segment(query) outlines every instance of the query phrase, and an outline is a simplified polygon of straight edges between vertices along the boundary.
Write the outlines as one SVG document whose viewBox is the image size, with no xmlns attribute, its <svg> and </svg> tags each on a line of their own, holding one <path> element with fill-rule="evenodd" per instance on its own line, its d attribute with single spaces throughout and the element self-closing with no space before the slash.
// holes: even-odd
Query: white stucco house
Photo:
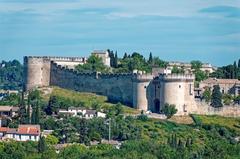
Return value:
<svg viewBox="0 0 240 159">
<path fill-rule="evenodd" d="M 3 140 L 12 139 L 18 141 L 38 141 L 40 137 L 41 132 L 40 127 L 40 125 L 19 125 L 18 129 L 5 127 L 0 127 L 0 138 Z"/>
</svg>

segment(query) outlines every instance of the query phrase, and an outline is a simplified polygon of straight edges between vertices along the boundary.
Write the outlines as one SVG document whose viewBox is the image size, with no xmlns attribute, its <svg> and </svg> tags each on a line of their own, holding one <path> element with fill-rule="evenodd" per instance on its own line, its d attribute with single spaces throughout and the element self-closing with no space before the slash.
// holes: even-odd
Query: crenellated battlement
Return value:
<svg viewBox="0 0 240 159">
<path fill-rule="evenodd" d="M 65 66 L 60 65 L 54 62 L 52 62 L 52 66 L 55 67 L 60 70 L 69 72 L 79 76 L 92 76 L 96 78 L 106 79 L 111 78 L 136 78 L 136 74 L 130 73 L 109 73 L 93 72 L 79 72 L 74 69 L 71 69 Z"/>
<path fill-rule="evenodd" d="M 190 81 L 194 81 L 195 77 L 195 75 L 193 74 L 160 74 L 158 77 L 159 80 L 162 81 L 187 81 L 185 80 Z"/>
<path fill-rule="evenodd" d="M 32 59 L 44 59 L 52 61 L 59 61 L 63 62 L 61 61 L 68 62 L 84 62 L 88 59 L 85 57 L 69 57 L 53 56 L 26 56 L 23 58 Z"/>
</svg>

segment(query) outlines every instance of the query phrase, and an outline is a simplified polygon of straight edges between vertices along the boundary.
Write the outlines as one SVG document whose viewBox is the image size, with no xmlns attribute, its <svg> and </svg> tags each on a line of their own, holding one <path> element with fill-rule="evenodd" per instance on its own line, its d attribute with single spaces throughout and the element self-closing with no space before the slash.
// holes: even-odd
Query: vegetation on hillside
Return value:
<svg viewBox="0 0 240 159">
<path fill-rule="evenodd" d="M 18 90 L 22 89 L 23 73 L 23 67 L 21 63 L 20 65 L 20 62 L 16 60 L 12 60 L 14 61 L 5 62 L 7 61 L 2 61 L 0 64 L 0 89 L 9 90 Z"/>
<path fill-rule="evenodd" d="M 103 119 L 80 120 L 76 118 L 64 118 L 62 122 L 52 120 L 52 127 L 48 128 L 55 130 L 52 139 L 43 139 L 46 141 L 39 141 L 39 143 L 29 142 L 20 143 L 12 142 L 1 143 L 0 156 L 2 158 L 30 158 L 50 158 L 54 159 L 59 158 L 65 159 L 68 158 L 129 158 L 135 159 L 142 158 L 180 158 L 184 159 L 195 158 L 209 158 L 213 159 L 224 158 L 238 158 L 240 154 L 240 142 L 236 139 L 240 134 L 240 118 L 227 118 L 216 116 L 208 116 L 192 115 L 195 123 L 190 125 L 178 124 L 164 120 L 147 119 L 128 117 L 124 118 L 120 115 L 116 115 L 113 119 L 111 124 L 112 132 L 112 139 L 124 141 L 119 150 L 113 146 L 104 144 L 93 146 L 87 146 L 91 140 L 99 141 L 101 137 L 106 138 L 108 137 L 108 125 L 105 124 Z M 57 154 L 53 149 L 53 145 L 50 143 L 56 143 L 56 141 L 63 142 L 74 142 L 83 143 L 87 145 L 74 144 L 66 147 Z M 77 132 L 81 135 L 77 136 L 75 132 Z M 10 153 L 10 150 L 15 153 Z"/>
<path fill-rule="evenodd" d="M 240 79 L 240 58 L 238 61 L 238 65 L 236 61 L 233 62 L 235 63 L 225 66 L 219 67 L 215 72 L 211 74 L 211 77 L 219 78 L 224 79 Z"/>
<path fill-rule="evenodd" d="M 142 71 L 147 73 L 151 73 L 152 67 L 159 67 L 166 68 L 168 63 L 162 60 L 157 57 L 152 57 L 152 56 L 151 52 L 147 61 L 144 57 L 144 56 L 136 52 L 135 52 L 130 55 L 129 56 L 126 52 L 123 57 L 124 58 L 118 58 L 117 53 L 117 51 L 114 55 L 113 51 L 109 51 L 110 53 L 110 64 L 112 68 L 110 69 L 105 66 L 104 65 L 102 61 L 99 57 L 93 55 L 89 57 L 86 64 L 76 66 L 76 69 L 80 72 L 87 72 L 91 71 L 95 72 L 96 71 L 103 72 L 122 73 L 130 73 L 134 71 L 132 70 L 137 70 Z"/>
</svg>

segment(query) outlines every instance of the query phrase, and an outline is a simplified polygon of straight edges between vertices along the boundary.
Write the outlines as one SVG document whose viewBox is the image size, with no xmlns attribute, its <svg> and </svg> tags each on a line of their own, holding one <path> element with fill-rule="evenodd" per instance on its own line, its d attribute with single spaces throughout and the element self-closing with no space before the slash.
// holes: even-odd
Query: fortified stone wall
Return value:
<svg viewBox="0 0 240 159">
<path fill-rule="evenodd" d="M 136 76 L 137 75 L 129 74 L 114 74 L 92 73 L 78 73 L 72 69 L 69 69 L 65 67 L 63 67 L 52 62 L 51 64 L 50 85 L 58 86 L 64 88 L 70 89 L 82 92 L 89 92 L 96 93 L 102 95 L 104 95 L 108 97 L 109 101 L 118 101 L 132 106 L 133 104 L 133 80 Z"/>
<path fill-rule="evenodd" d="M 43 57 L 37 56 L 25 56 L 24 59 L 24 90 L 29 90 L 34 88 L 37 87 L 49 86 L 50 82 L 51 61 L 55 61 L 55 62 L 65 66 L 73 67 L 76 65 L 80 64 L 85 63 L 86 59 L 87 58 L 73 57 L 57 57 L 41 56 Z"/>
<path fill-rule="evenodd" d="M 194 111 L 192 111 L 192 114 L 196 114 L 209 115 L 218 115 L 228 117 L 240 117 L 240 107 L 239 105 L 235 105 L 225 106 L 219 108 L 215 108 L 211 106 L 210 107 L 207 103 L 203 102 L 196 102 L 197 106 L 197 109 Z"/>
</svg>

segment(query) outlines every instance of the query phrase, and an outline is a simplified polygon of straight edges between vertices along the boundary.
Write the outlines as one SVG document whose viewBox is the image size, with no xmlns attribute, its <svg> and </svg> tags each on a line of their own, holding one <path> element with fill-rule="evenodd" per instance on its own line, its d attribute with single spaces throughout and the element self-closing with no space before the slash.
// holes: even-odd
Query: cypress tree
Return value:
<svg viewBox="0 0 240 159">
<path fill-rule="evenodd" d="M 117 51 L 115 52 L 114 61 L 114 67 L 117 68 L 118 66 L 118 58 Z"/>
<path fill-rule="evenodd" d="M 110 59 L 110 66 L 113 67 L 114 67 L 114 55 L 113 51 L 108 50 Z"/>
<path fill-rule="evenodd" d="M 20 122 L 21 124 L 25 124 L 26 122 L 26 109 L 24 99 L 24 93 L 22 90 L 21 95 L 20 97 L 19 95 L 19 107 L 20 111 L 19 112 Z"/>
<path fill-rule="evenodd" d="M 36 106 L 35 113 L 35 124 L 39 124 L 40 118 L 39 105 L 38 101 Z"/>
<path fill-rule="evenodd" d="M 42 136 L 40 136 L 40 138 L 38 142 L 38 152 L 41 153 L 47 150 L 47 146 L 45 140 L 46 139 Z"/>
<path fill-rule="evenodd" d="M 128 58 L 128 56 L 126 52 L 125 51 L 123 58 L 124 59 Z"/>
<path fill-rule="evenodd" d="M 79 139 L 80 143 L 83 143 L 87 145 L 89 142 L 88 135 L 89 131 L 88 133 L 88 129 L 87 125 L 88 127 L 87 120 L 82 118 L 81 120 L 80 118 L 79 127 Z"/>
<path fill-rule="evenodd" d="M 149 55 L 148 63 L 152 64 L 153 59 L 151 51 Z"/>
<path fill-rule="evenodd" d="M 238 68 L 240 68 L 240 58 L 238 61 Z"/>
<path fill-rule="evenodd" d="M 30 100 L 28 96 L 27 110 L 27 114 L 26 119 L 28 124 L 32 123 L 31 122 L 30 108 L 31 107 L 30 104 Z"/>
<path fill-rule="evenodd" d="M 219 85 L 215 85 L 213 89 L 212 94 L 211 105 L 214 107 L 222 107 L 223 106 L 222 101 L 222 92 L 221 94 Z"/>
<path fill-rule="evenodd" d="M 234 61 L 233 68 L 234 79 L 237 78 L 237 70 L 238 72 L 237 68 L 238 70 L 237 66 L 236 61 Z"/>
<path fill-rule="evenodd" d="M 35 115 L 36 111 L 34 110 L 36 110 L 36 106 L 33 105 L 32 108 L 31 121 L 32 124 L 35 124 L 36 123 L 35 119 Z"/>
</svg>

